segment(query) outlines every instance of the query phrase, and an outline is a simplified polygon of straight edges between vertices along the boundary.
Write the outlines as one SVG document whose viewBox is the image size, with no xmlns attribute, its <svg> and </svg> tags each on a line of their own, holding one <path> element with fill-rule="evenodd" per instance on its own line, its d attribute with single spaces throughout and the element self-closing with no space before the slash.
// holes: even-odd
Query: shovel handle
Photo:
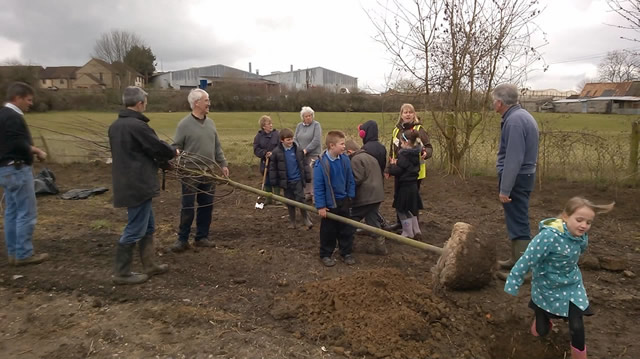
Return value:
<svg viewBox="0 0 640 359">
<path fill-rule="evenodd" d="M 264 191 L 265 181 L 266 183 L 266 178 L 268 170 L 269 163 L 270 157 L 267 157 L 265 162 L 265 166 L 263 176 L 261 188 L 262 191 Z"/>
</svg>

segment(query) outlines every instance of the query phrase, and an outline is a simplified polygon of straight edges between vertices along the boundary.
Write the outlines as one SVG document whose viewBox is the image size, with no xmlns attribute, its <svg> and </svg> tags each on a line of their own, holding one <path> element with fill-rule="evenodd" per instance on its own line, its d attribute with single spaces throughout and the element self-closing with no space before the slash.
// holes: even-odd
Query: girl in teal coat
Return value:
<svg viewBox="0 0 640 359">
<path fill-rule="evenodd" d="M 535 311 L 535 317 L 531 327 L 531 333 L 535 336 L 544 336 L 550 331 L 552 324 L 550 320 L 559 318 L 568 320 L 571 337 L 571 351 L 573 359 L 586 359 L 586 351 L 583 315 L 592 315 L 578 264 L 579 257 L 586 249 L 588 242 L 588 233 L 596 213 L 606 213 L 613 209 L 614 203 L 606 205 L 596 205 L 582 197 L 574 197 L 568 201 L 560 217 L 547 219 L 540 222 L 538 235 L 531 241 L 526 250 L 511 270 L 504 288 L 505 292 L 515 296 L 523 283 L 525 275 L 531 270 L 533 274 L 531 286 L 531 300 L 528 306 Z"/>
</svg>

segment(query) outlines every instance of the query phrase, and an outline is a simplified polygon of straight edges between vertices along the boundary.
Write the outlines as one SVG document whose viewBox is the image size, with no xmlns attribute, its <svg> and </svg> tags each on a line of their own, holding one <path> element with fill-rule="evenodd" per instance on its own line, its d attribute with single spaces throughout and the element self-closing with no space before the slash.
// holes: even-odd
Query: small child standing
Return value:
<svg viewBox="0 0 640 359">
<path fill-rule="evenodd" d="M 329 131 L 326 137 L 326 144 L 327 150 L 323 152 L 315 163 L 313 171 L 313 184 L 315 205 L 321 217 L 320 232 L 320 258 L 325 266 L 330 267 L 335 265 L 335 260 L 331 258 L 337 241 L 341 255 L 346 265 L 352 265 L 356 263 L 352 255 L 353 241 L 355 231 L 352 226 L 326 218 L 327 212 L 344 217 L 350 218 L 350 202 L 355 196 L 355 182 L 349 158 L 344 154 L 345 148 L 345 134 L 340 131 Z"/>
<path fill-rule="evenodd" d="M 387 172 L 394 177 L 394 197 L 393 206 L 396 210 L 397 214 L 402 226 L 402 236 L 419 240 L 421 239 L 421 231 L 419 225 L 418 218 L 419 210 L 424 208 L 422 202 L 418 188 L 418 174 L 420 170 L 420 159 L 422 148 L 416 143 L 420 133 L 414 130 L 407 130 L 402 133 L 400 140 L 400 148 L 397 154 L 397 158 L 390 159 L 390 165 Z"/>
<path fill-rule="evenodd" d="M 268 170 L 270 182 L 273 185 L 284 189 L 284 194 L 286 198 L 299 202 L 304 203 L 304 186 L 311 181 L 310 167 L 304 164 L 304 154 L 302 149 L 298 148 L 293 139 L 294 135 L 292 130 L 285 128 L 280 133 L 280 143 L 272 152 Z M 297 227 L 296 220 L 296 207 L 287 204 L 290 223 L 288 229 L 294 229 Z M 310 229 L 313 225 L 306 210 L 300 209 L 303 225 Z"/>
<path fill-rule="evenodd" d="M 582 197 L 574 197 L 569 200 L 559 218 L 546 219 L 540 222 L 538 235 L 531 241 L 526 250 L 512 268 L 504 288 L 505 292 L 516 296 L 526 274 L 531 270 L 532 274 L 530 308 L 534 310 L 535 316 L 531 328 L 532 336 L 546 336 L 552 327 L 551 319 L 561 319 L 568 320 L 571 338 L 571 359 L 587 359 L 583 315 L 593 315 L 589 303 L 578 264 L 579 257 L 586 250 L 588 243 L 588 233 L 596 213 L 606 213 L 613 209 L 614 203 L 606 205 L 596 205 Z"/>
</svg>

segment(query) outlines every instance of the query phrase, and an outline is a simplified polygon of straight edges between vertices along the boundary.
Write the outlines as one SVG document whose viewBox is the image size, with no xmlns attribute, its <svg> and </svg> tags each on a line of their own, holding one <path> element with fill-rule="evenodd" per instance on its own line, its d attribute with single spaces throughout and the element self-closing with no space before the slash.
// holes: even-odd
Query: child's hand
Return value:
<svg viewBox="0 0 640 359">
<path fill-rule="evenodd" d="M 322 209 L 318 209 L 318 213 L 322 218 L 326 218 L 327 216 L 328 209 L 326 208 L 320 208 Z"/>
<path fill-rule="evenodd" d="M 390 164 L 394 165 L 397 164 L 397 158 L 391 158 L 390 160 Z"/>
<path fill-rule="evenodd" d="M 387 179 L 391 178 L 390 177 L 390 174 L 387 172 L 384 173 L 384 178 Z"/>
</svg>

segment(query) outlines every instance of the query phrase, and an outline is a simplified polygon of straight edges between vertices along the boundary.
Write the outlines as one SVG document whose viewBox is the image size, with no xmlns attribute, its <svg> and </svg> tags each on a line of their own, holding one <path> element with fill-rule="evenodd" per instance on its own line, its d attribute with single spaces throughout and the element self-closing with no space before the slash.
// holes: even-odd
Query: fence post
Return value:
<svg viewBox="0 0 640 359">
<path fill-rule="evenodd" d="M 639 179 L 638 174 L 639 147 L 640 139 L 640 120 L 636 120 L 636 121 L 632 123 L 631 139 L 630 150 L 630 155 L 629 170 L 631 178 L 635 181 Z"/>
</svg>

